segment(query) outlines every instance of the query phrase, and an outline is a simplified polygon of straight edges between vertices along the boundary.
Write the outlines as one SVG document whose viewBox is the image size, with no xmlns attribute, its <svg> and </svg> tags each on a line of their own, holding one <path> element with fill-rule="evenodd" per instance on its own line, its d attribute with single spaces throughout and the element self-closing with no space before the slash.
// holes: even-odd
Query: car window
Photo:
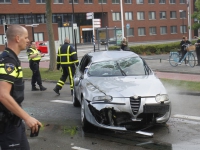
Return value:
<svg viewBox="0 0 200 150">
<path fill-rule="evenodd" d="M 130 58 L 125 58 L 118 60 L 104 61 L 100 62 L 92 63 L 89 69 L 88 70 L 88 75 L 93 76 L 132 76 L 143 75 L 147 74 L 145 65 L 144 64 L 143 60 L 139 57 L 128 57 Z"/>
</svg>

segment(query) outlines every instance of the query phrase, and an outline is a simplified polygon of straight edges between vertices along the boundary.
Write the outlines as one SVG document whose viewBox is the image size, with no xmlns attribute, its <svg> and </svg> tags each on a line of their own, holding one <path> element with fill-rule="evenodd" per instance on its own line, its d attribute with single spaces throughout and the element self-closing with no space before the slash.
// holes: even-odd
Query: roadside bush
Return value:
<svg viewBox="0 0 200 150">
<path fill-rule="evenodd" d="M 159 44 L 155 44 L 143 45 L 129 46 L 130 50 L 140 55 L 144 55 L 161 54 L 167 54 L 171 52 L 169 51 L 178 51 L 180 48 L 180 42 L 173 42 L 171 43 Z M 110 45 L 109 50 L 119 50 L 120 48 L 120 46 L 111 46 Z M 197 41 L 195 40 L 191 41 L 191 43 L 193 44 Z"/>
</svg>

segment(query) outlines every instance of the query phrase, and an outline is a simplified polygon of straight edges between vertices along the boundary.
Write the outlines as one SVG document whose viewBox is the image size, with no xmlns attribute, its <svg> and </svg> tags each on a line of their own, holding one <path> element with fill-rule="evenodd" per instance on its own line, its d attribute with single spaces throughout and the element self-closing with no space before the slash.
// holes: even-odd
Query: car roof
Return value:
<svg viewBox="0 0 200 150">
<path fill-rule="evenodd" d="M 113 51 L 107 51 L 91 52 L 87 54 L 92 57 L 92 62 L 106 61 L 109 60 L 116 60 L 121 58 L 132 57 L 130 56 L 134 57 L 138 56 L 137 54 L 131 51 L 115 51 L 111 50 Z"/>
</svg>

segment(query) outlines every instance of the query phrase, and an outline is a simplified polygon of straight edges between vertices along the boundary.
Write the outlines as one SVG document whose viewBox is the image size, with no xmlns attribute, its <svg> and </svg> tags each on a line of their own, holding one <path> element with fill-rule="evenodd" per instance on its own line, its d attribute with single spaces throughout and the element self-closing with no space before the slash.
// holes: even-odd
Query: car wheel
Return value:
<svg viewBox="0 0 200 150">
<path fill-rule="evenodd" d="M 83 99 L 81 103 L 81 120 L 82 128 L 84 132 L 87 132 L 91 124 L 88 122 L 85 116 L 85 112 L 84 99 Z"/>
<path fill-rule="evenodd" d="M 79 107 L 80 105 L 80 104 L 75 94 L 75 90 L 73 90 L 72 99 L 72 100 L 74 107 Z"/>
</svg>

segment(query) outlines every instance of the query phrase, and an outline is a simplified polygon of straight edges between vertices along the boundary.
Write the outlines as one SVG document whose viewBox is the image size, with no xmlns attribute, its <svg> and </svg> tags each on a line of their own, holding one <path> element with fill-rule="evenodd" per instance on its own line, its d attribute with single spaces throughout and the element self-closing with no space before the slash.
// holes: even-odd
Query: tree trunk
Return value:
<svg viewBox="0 0 200 150">
<path fill-rule="evenodd" d="M 46 0 L 46 22 L 48 35 L 49 43 L 49 52 L 50 56 L 49 71 L 52 71 L 56 69 L 56 52 L 55 47 L 54 36 L 52 24 L 52 11 L 51 6 L 52 0 Z"/>
</svg>

